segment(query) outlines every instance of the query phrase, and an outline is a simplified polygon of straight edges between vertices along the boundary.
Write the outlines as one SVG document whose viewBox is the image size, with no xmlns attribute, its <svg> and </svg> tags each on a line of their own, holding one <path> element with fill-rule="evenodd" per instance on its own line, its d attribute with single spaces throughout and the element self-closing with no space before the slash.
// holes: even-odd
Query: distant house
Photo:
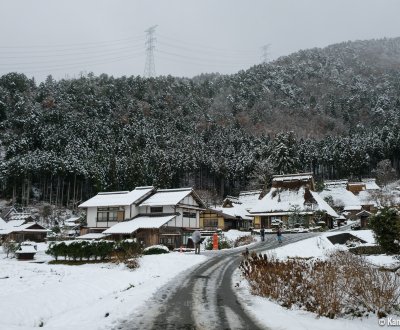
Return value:
<svg viewBox="0 0 400 330">
<path fill-rule="evenodd" d="M 347 180 L 325 181 L 323 190 L 319 195 L 325 199 L 331 198 L 335 208 L 340 209 L 347 218 L 355 220 L 359 218 L 358 213 L 363 210 L 374 212 L 378 209 L 379 205 L 373 194 L 380 190 L 380 188 L 376 183 L 374 178 L 370 178 L 368 179 L 363 179 L 362 182 L 348 182 Z"/>
<path fill-rule="evenodd" d="M 47 235 L 48 229 L 47 229 L 35 222 L 22 220 L 14 220 L 7 222 L 0 222 L 0 237 L 2 241 L 8 238 L 17 242 L 20 242 L 28 240 L 36 242 L 40 242 L 44 241 Z"/>
<path fill-rule="evenodd" d="M 200 211 L 205 210 L 205 205 L 192 188 L 168 189 L 162 189 L 156 190 L 152 187 L 139 187 L 132 191 L 130 198 L 120 198 L 121 193 L 115 193 L 101 194 L 98 200 L 90 200 L 80 205 L 80 207 L 87 208 L 97 208 L 97 213 L 106 208 L 109 210 L 112 206 L 117 212 L 119 210 L 124 211 L 124 216 L 113 215 L 113 221 L 109 221 L 110 217 L 108 215 L 108 229 L 103 227 L 102 234 L 111 235 L 116 239 L 131 238 L 135 238 L 142 242 L 147 246 L 157 244 L 164 244 L 172 248 L 187 244 L 188 239 L 192 234 L 194 230 L 200 228 Z M 88 215 L 88 223 L 89 231 L 94 232 L 93 229 L 97 231 L 100 227 L 89 228 L 89 223 L 93 224 L 99 224 L 98 217 L 92 215 L 90 218 Z M 122 192 L 125 196 L 128 192 Z M 89 218 L 93 220 L 89 222 Z"/>
<path fill-rule="evenodd" d="M 334 207 L 339 210 L 345 214 L 347 218 L 354 219 L 356 218 L 358 213 L 362 210 L 362 206 L 358 197 L 348 190 L 348 180 L 336 180 L 332 181 L 324 181 L 324 189 L 318 194 L 325 200 L 330 198 Z"/>
<path fill-rule="evenodd" d="M 300 225 L 308 226 L 320 221 L 324 221 L 329 227 L 333 227 L 333 219 L 339 216 L 314 190 L 315 186 L 312 173 L 302 173 L 298 174 L 278 175 L 273 177 L 271 190 L 260 200 L 256 203 L 249 213 L 254 219 L 254 228 L 270 228 L 276 223 L 281 223 L 289 227 Z"/>
<path fill-rule="evenodd" d="M 81 222 L 81 217 L 80 217 L 74 216 L 76 217 L 71 217 L 63 221 L 63 225 L 60 226 L 62 236 L 72 237 L 76 237 L 80 234 Z"/>
<path fill-rule="evenodd" d="M 92 233 L 96 232 L 99 233 L 112 226 L 118 223 L 132 218 L 139 214 L 139 210 L 138 205 L 156 191 L 155 188 L 151 186 L 147 186 L 145 187 L 136 187 L 133 191 L 104 192 L 99 193 L 92 198 L 79 205 L 79 208 L 86 209 L 86 218 L 87 226 L 82 228 L 81 233 L 82 235 L 90 232 Z"/>
<path fill-rule="evenodd" d="M 206 230 L 210 230 L 221 229 L 225 230 L 234 229 L 248 229 L 253 226 L 253 217 L 249 216 L 249 211 L 259 199 L 261 191 L 250 191 L 246 192 L 240 192 L 239 197 L 227 196 L 225 199 L 222 206 L 211 207 L 200 214 L 200 227 Z"/>
</svg>

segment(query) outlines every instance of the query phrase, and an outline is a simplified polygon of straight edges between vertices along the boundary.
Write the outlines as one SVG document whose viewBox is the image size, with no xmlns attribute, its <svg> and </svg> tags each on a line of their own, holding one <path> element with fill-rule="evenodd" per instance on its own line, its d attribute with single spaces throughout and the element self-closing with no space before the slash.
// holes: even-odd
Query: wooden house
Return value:
<svg viewBox="0 0 400 330">
<path fill-rule="evenodd" d="M 324 189 L 318 194 L 324 199 L 329 199 L 333 202 L 333 206 L 339 213 L 343 212 L 347 219 L 356 219 L 358 213 L 362 210 L 362 206 L 358 197 L 348 190 L 348 180 L 334 180 L 330 181 L 324 181 Z"/>
<path fill-rule="evenodd" d="M 333 219 L 337 218 L 338 214 L 323 200 L 315 190 L 315 186 L 312 173 L 301 173 L 299 174 L 277 175 L 273 177 L 271 190 L 260 200 L 254 206 L 250 211 L 250 215 L 254 217 L 254 228 L 272 228 L 274 224 L 282 224 L 288 227 L 292 227 L 302 225 L 307 227 L 323 220 L 329 228 L 333 226 Z"/>
<path fill-rule="evenodd" d="M 111 234 L 115 239 L 119 239 L 131 237 L 135 238 L 146 246 L 157 244 L 163 244 L 171 248 L 175 248 L 186 245 L 194 230 L 200 228 L 200 212 L 205 209 L 205 205 L 192 188 L 181 188 L 179 189 L 160 189 L 144 200 L 137 206 L 136 214 L 132 219 L 126 220 L 116 224 L 103 232 L 105 234 Z"/>
<path fill-rule="evenodd" d="M 214 230 L 218 229 L 227 230 L 234 229 L 243 230 L 247 230 L 253 227 L 253 217 L 249 216 L 249 211 L 259 199 L 261 191 L 257 190 L 258 191 L 252 191 L 240 192 L 239 197 L 227 196 L 225 199 L 222 206 L 211 207 L 200 214 L 200 227 L 205 230 Z"/>
<path fill-rule="evenodd" d="M 0 236 L 3 241 L 8 238 L 17 242 L 22 242 L 26 240 L 37 242 L 42 242 L 46 240 L 48 230 L 42 226 L 35 222 L 26 222 L 23 220 L 13 220 L 6 223 L 0 229 Z"/>
<path fill-rule="evenodd" d="M 92 198 L 79 205 L 79 208 L 86 209 L 86 218 L 87 226 L 81 228 L 80 234 L 82 235 L 88 233 L 100 233 L 120 222 L 128 220 L 133 218 L 139 214 L 139 204 L 144 200 L 149 197 L 155 192 L 155 188 L 151 186 L 147 187 L 137 187 L 131 191 L 103 192 L 99 193 Z"/>
</svg>

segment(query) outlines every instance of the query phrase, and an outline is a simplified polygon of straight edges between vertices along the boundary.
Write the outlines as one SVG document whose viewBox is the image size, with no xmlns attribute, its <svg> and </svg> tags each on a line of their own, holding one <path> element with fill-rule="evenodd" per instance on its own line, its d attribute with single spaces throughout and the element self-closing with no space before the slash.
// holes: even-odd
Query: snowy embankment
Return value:
<svg viewBox="0 0 400 330">
<path fill-rule="evenodd" d="M 0 329 L 30 329 L 41 326 L 53 329 L 108 329 L 118 324 L 120 320 L 128 318 L 131 313 L 148 299 L 162 286 L 180 272 L 205 260 L 205 256 L 192 254 L 174 253 L 144 256 L 140 258 L 140 268 L 131 270 L 122 265 L 117 265 L 109 263 L 90 264 L 79 266 L 53 265 L 8 259 L 0 251 Z M 40 244 L 41 251 L 36 255 L 35 261 L 50 260 L 44 253 L 45 245 Z"/>
<path fill-rule="evenodd" d="M 238 269 L 233 276 L 232 284 L 236 290 L 236 294 L 243 307 L 259 322 L 261 327 L 267 327 L 272 329 L 289 330 L 334 330 L 338 329 L 349 330 L 360 330 L 381 329 L 376 316 L 372 316 L 368 318 L 359 318 L 349 319 L 345 318 L 337 319 L 331 319 L 323 317 L 318 318 L 315 314 L 301 310 L 289 310 L 270 300 L 259 296 L 251 295 L 248 282 L 241 277 L 241 273 Z M 329 236 L 339 234 L 331 232 L 322 235 L 284 246 L 271 250 L 266 251 L 266 253 L 273 254 L 279 259 L 283 259 L 295 257 L 306 258 L 325 258 L 326 254 L 334 251 L 338 249 L 348 249 L 344 246 L 334 245 L 326 238 Z M 376 265 L 384 265 L 388 266 L 399 262 L 391 256 L 381 255 L 377 256 L 368 256 L 367 259 L 372 263 Z M 349 231 L 347 232 L 362 239 L 367 242 L 365 245 L 370 245 L 375 244 L 373 233 L 369 230 L 364 230 L 360 231 Z M 395 319 L 400 319 L 398 316 L 394 316 Z"/>
</svg>

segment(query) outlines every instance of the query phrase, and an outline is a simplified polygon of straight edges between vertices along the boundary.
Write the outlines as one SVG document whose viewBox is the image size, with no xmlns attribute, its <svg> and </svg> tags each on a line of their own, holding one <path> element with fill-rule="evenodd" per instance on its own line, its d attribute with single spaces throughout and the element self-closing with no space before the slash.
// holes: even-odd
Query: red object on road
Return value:
<svg viewBox="0 0 400 330">
<path fill-rule="evenodd" d="M 218 235 L 219 234 L 215 233 L 213 235 L 213 250 L 218 250 Z"/>
</svg>

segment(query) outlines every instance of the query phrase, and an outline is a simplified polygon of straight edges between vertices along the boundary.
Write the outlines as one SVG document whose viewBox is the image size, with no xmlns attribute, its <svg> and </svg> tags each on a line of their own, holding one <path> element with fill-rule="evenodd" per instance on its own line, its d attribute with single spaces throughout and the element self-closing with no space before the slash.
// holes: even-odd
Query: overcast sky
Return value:
<svg viewBox="0 0 400 330">
<path fill-rule="evenodd" d="M 55 78 L 76 77 L 82 72 L 105 73 L 116 76 L 143 75 L 145 64 L 145 30 L 156 24 L 155 70 L 157 75 L 191 76 L 204 72 L 233 73 L 261 62 L 261 46 L 269 44 L 269 60 L 301 49 L 324 46 L 342 41 L 400 36 L 400 0 L 241 0 L 67 0 L 0 0 L 0 75 L 13 71 L 21 72 L 40 81 L 50 74 Z"/>
</svg>

